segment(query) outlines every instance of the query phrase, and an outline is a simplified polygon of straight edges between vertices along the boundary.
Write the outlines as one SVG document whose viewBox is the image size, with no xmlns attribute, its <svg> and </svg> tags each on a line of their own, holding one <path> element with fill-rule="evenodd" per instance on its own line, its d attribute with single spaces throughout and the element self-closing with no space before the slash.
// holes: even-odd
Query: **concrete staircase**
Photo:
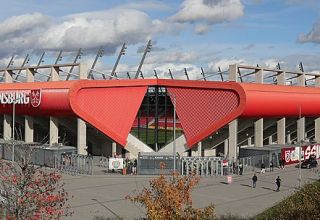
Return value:
<svg viewBox="0 0 320 220">
<path fill-rule="evenodd" d="M 140 151 L 141 152 L 153 152 L 155 151 L 143 142 L 131 134 L 129 134 L 127 139 L 127 143 L 125 147 L 126 150 L 130 152 L 130 158 L 137 158 Z"/>
<path fill-rule="evenodd" d="M 179 153 L 180 157 L 182 156 L 185 151 L 189 149 L 187 145 L 185 144 L 187 143 L 184 135 L 182 135 L 176 139 L 176 152 Z M 172 142 L 168 144 L 164 147 L 159 150 L 159 152 L 163 152 L 164 154 L 164 152 L 168 153 L 168 152 L 172 153 L 173 151 L 173 140 Z"/>
</svg>

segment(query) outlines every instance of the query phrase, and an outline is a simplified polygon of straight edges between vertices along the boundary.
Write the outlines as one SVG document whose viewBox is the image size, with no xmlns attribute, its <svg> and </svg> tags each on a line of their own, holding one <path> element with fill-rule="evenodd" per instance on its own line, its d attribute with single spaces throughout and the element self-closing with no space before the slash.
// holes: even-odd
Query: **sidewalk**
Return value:
<svg viewBox="0 0 320 220">
<path fill-rule="evenodd" d="M 285 197 L 295 191 L 298 185 L 298 169 L 292 166 L 288 166 L 283 170 L 275 168 L 274 172 L 268 172 L 264 174 L 257 174 L 258 180 L 256 189 L 251 187 L 252 182 L 251 179 L 253 174 L 246 174 L 242 176 L 233 176 L 233 183 L 226 185 L 226 177 L 203 177 L 193 193 L 193 203 L 195 207 L 204 207 L 211 203 L 215 204 L 217 214 L 220 215 L 229 213 L 244 216 L 251 216 L 257 214 L 280 201 Z M 66 190 L 75 197 L 70 200 L 70 204 L 74 212 L 73 216 L 66 219 L 89 220 L 96 216 L 113 217 L 120 216 L 126 219 L 132 219 L 144 216 L 144 209 L 126 200 L 125 196 L 132 194 L 134 190 L 141 190 L 144 186 L 148 186 L 148 181 L 156 176 L 124 176 L 116 174 L 108 174 L 106 175 L 82 176 L 64 176 L 63 179 L 66 184 Z M 313 181 L 319 177 L 311 170 L 302 170 L 302 178 L 303 182 Z M 275 180 L 279 174 L 282 181 L 280 192 L 275 191 L 276 187 Z"/>
</svg>

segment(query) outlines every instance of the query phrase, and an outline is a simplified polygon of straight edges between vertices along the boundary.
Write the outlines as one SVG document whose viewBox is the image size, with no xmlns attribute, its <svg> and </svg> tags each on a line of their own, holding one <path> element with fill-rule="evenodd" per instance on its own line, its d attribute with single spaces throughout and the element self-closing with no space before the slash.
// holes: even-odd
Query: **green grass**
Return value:
<svg viewBox="0 0 320 220">
<path fill-rule="evenodd" d="M 155 130 L 151 128 L 151 129 L 149 128 L 147 133 L 145 128 L 140 128 L 140 134 L 139 139 L 143 142 L 149 145 L 153 145 L 154 144 L 155 134 Z M 158 144 L 163 145 L 164 145 L 173 141 L 173 131 L 171 130 L 167 130 L 167 142 L 165 142 L 165 129 L 158 129 Z M 138 130 L 137 128 L 133 128 L 130 133 L 136 137 L 138 137 Z M 181 130 L 176 130 L 176 138 L 180 136 L 181 136 L 182 132 Z M 147 134 L 148 132 L 148 143 L 146 142 Z"/>
</svg>

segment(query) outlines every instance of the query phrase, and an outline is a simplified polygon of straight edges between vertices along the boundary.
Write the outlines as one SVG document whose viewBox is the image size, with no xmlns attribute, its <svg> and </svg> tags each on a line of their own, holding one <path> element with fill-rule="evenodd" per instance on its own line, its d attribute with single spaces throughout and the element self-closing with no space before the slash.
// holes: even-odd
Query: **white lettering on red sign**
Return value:
<svg viewBox="0 0 320 220">
<path fill-rule="evenodd" d="M 37 90 L 13 90 L 15 91 L 4 90 L 0 91 L 0 104 L 5 104 L 3 105 L 10 104 L 26 105 L 30 104 L 34 107 L 38 107 L 40 105 L 41 101 L 41 90 L 39 89 L 35 89 Z"/>
</svg>

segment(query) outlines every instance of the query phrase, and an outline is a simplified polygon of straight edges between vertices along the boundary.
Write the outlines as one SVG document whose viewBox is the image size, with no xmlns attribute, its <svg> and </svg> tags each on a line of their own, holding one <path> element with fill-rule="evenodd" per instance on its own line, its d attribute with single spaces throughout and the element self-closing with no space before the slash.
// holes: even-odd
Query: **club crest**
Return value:
<svg viewBox="0 0 320 220">
<path fill-rule="evenodd" d="M 41 101 L 41 90 L 39 89 L 35 90 L 31 90 L 31 95 L 30 99 L 32 107 L 38 107 L 40 105 Z"/>
</svg>

